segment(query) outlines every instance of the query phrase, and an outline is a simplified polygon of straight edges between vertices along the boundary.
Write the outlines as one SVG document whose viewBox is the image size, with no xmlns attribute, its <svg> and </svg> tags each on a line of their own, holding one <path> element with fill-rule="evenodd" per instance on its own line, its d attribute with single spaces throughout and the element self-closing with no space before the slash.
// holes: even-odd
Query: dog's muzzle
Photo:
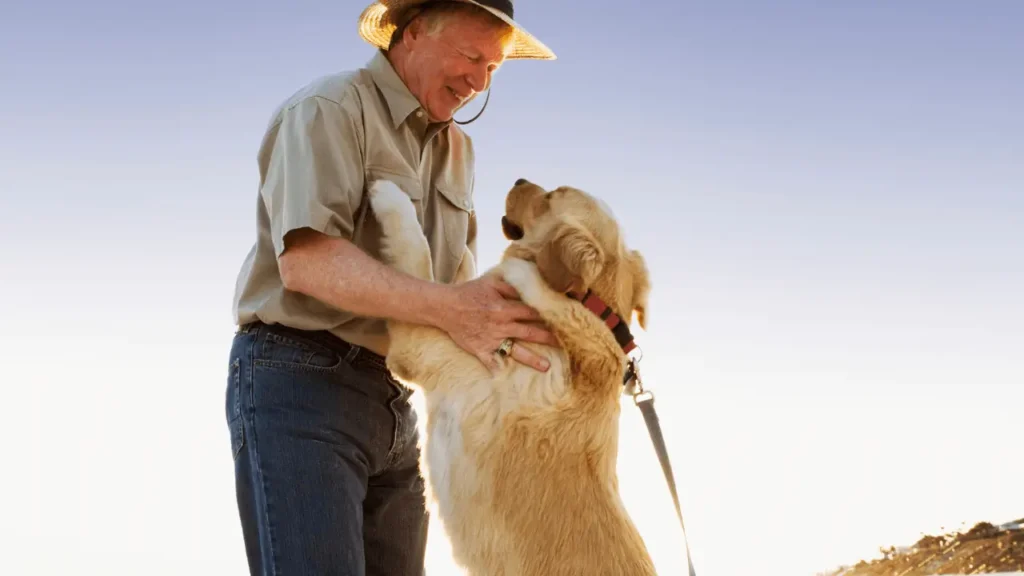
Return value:
<svg viewBox="0 0 1024 576">
<path fill-rule="evenodd" d="M 524 235 L 524 231 L 521 227 L 514 223 L 506 216 L 502 216 L 501 223 L 503 233 L 507 239 L 514 241 L 521 239 Z"/>
</svg>

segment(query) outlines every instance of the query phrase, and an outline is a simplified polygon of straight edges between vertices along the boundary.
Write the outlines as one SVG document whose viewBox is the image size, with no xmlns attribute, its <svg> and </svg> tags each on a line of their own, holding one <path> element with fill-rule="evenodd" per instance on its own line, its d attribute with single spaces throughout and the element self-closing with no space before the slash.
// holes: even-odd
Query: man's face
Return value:
<svg viewBox="0 0 1024 576">
<path fill-rule="evenodd" d="M 491 77 L 505 59 L 502 30 L 487 18 L 457 15 L 450 19 L 443 29 L 432 36 L 425 33 L 427 28 L 422 25 L 411 27 L 405 40 L 409 50 L 409 59 L 407 65 L 409 87 L 433 121 L 448 121 L 456 111 L 478 93 L 486 90 L 490 83 Z"/>
</svg>

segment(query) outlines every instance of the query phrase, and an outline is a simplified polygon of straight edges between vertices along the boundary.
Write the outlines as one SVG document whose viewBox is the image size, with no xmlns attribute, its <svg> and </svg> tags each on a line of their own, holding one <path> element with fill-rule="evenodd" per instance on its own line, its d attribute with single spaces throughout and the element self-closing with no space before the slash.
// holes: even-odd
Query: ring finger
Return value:
<svg viewBox="0 0 1024 576">
<path fill-rule="evenodd" d="M 549 368 L 549 364 L 547 360 L 520 343 L 513 341 L 513 345 L 509 357 L 518 362 L 540 371 L 545 371 Z"/>
</svg>

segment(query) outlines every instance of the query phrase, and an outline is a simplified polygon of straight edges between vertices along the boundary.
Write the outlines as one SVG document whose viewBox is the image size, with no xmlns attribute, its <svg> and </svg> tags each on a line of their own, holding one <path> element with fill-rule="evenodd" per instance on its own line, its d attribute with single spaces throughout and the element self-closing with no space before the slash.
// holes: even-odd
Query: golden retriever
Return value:
<svg viewBox="0 0 1024 576">
<path fill-rule="evenodd" d="M 634 312 L 643 329 L 650 284 L 645 262 L 640 253 L 626 248 L 617 221 L 600 201 L 578 189 L 563 186 L 549 192 L 521 178 L 508 194 L 502 225 L 511 240 L 499 265 L 487 273 L 500 275 L 519 292 L 523 302 L 537 309 L 562 346 L 532 346 L 551 362 L 546 373 L 504 358 L 498 373 L 491 372 L 476 357 L 457 346 L 441 329 L 390 321 L 387 365 L 397 379 L 423 392 L 427 409 L 424 463 L 425 477 L 453 549 L 453 558 L 473 576 L 627 576 L 656 574 L 646 546 L 619 497 L 616 469 L 620 401 L 631 335 L 621 342 L 610 327 L 620 317 L 619 335 L 626 333 Z M 387 264 L 423 279 L 433 280 L 430 254 L 410 200 L 395 184 L 380 180 L 369 186 L 370 205 L 384 232 L 383 258 Z M 475 278 L 475 262 L 467 249 L 456 282 Z M 608 320 L 579 300 L 588 294 L 591 302 L 606 302 L 614 315 Z"/>
</svg>

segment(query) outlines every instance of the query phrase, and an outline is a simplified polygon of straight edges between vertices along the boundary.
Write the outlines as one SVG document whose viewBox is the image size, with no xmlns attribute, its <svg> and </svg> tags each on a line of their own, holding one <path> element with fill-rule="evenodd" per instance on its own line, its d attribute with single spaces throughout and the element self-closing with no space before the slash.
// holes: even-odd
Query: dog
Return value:
<svg viewBox="0 0 1024 576">
<path fill-rule="evenodd" d="M 644 258 L 637 250 L 627 250 L 617 221 L 604 203 L 579 189 L 565 186 L 549 191 L 522 178 L 508 191 L 502 229 L 510 242 L 499 265 L 489 270 L 517 289 L 523 302 L 536 309 L 560 342 L 560 347 L 528 345 L 551 362 L 546 373 L 499 356 L 501 369 L 495 374 L 436 327 L 388 321 L 390 347 L 385 362 L 396 379 L 423 393 L 427 412 L 423 464 L 426 482 L 452 546 L 453 557 L 471 576 L 648 576 L 656 573 L 647 548 L 619 496 L 616 469 L 620 401 L 631 339 L 627 325 L 634 316 L 645 331 L 650 281 Z M 383 179 L 368 186 L 369 204 L 383 231 L 382 257 L 386 264 L 422 279 L 433 281 L 430 252 L 409 197 L 394 184 Z M 476 277 L 476 262 L 467 248 L 454 282 L 463 282 Z M 622 319 L 614 332 L 607 317 Z M 593 305 L 607 303 L 609 314 Z"/>
</svg>

